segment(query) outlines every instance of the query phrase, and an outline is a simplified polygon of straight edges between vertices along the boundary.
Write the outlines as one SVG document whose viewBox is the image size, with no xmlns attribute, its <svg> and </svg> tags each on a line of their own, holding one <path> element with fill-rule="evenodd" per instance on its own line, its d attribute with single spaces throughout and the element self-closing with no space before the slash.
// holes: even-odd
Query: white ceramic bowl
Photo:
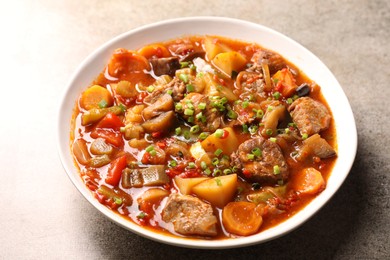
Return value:
<svg viewBox="0 0 390 260">
<path fill-rule="evenodd" d="M 194 17 L 169 20 L 141 27 L 123 34 L 111 40 L 92 53 L 78 68 L 72 77 L 61 99 L 58 121 L 58 134 L 59 154 L 66 172 L 76 187 L 93 206 L 111 220 L 125 228 L 140 235 L 160 242 L 179 246 L 195 248 L 227 248 L 245 246 L 263 242 L 276 238 L 287 233 L 305 222 L 325 204 L 339 188 L 347 176 L 355 158 L 357 146 L 357 136 L 355 123 L 352 111 L 348 101 L 341 87 L 331 72 L 315 55 L 293 40 L 275 31 L 263 26 L 245 21 L 227 18 L 213 17 Z M 204 240 L 186 239 L 164 235 L 147 230 L 117 215 L 98 202 L 84 184 L 74 164 L 70 149 L 70 125 L 74 104 L 79 95 L 103 69 L 108 61 L 114 49 L 121 47 L 132 49 L 136 49 L 150 43 L 165 41 L 187 35 L 206 35 L 204 34 L 218 35 L 250 42 L 255 42 L 282 55 L 306 73 L 308 77 L 315 81 L 322 87 L 322 91 L 333 113 L 337 131 L 338 147 L 338 158 L 324 191 L 302 210 L 284 222 L 274 227 L 252 236 L 235 239 L 208 241 Z"/>
</svg>

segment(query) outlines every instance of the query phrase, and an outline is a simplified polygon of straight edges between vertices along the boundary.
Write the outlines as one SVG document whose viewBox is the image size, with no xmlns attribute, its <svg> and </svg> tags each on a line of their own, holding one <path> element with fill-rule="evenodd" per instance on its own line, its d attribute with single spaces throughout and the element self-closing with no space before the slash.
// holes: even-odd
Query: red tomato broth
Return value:
<svg viewBox="0 0 390 260">
<path fill-rule="evenodd" d="M 105 182 L 109 164 L 98 168 L 93 168 L 80 164 L 75 157 L 75 162 L 86 185 L 100 202 L 108 207 L 121 216 L 133 222 L 153 231 L 175 236 L 206 239 L 221 239 L 240 237 L 226 232 L 221 223 L 221 215 L 222 209 L 213 207 L 213 211 L 219 220 L 217 224 L 217 235 L 211 238 L 197 235 L 186 236 L 176 232 L 171 223 L 167 223 L 162 220 L 160 214 L 168 198 L 162 199 L 160 205 L 150 205 L 146 217 L 142 217 L 137 200 L 140 195 L 151 187 L 131 188 L 124 188 L 120 182 L 118 188 L 127 193 L 133 198 L 132 206 L 116 205 L 110 200 L 103 199 L 96 189 L 103 184 L 111 188 L 114 188 Z M 263 221 L 258 233 L 277 225 L 303 209 L 315 196 L 302 196 L 291 188 L 294 184 L 294 174 L 305 168 L 310 167 L 320 170 L 326 182 L 329 177 L 336 157 L 317 160 L 309 159 L 299 162 L 290 156 L 301 143 L 299 139 L 282 152 L 288 163 L 290 175 L 286 189 L 292 194 L 283 204 L 284 210 L 277 214 L 264 214 Z M 149 95 L 145 90 L 147 86 L 153 84 L 157 78 L 153 71 L 133 72 L 126 71 L 113 76 L 109 75 L 106 69 L 90 84 L 104 86 L 113 94 L 110 84 L 125 80 L 129 81 L 140 89 L 137 99 L 132 102 L 123 103 L 129 108 L 136 104 L 142 104 L 145 97 Z M 71 144 L 75 140 L 80 138 L 84 139 L 89 147 L 95 139 L 91 137 L 91 133 L 96 128 L 97 122 L 86 126 L 81 125 L 81 115 L 86 112 L 76 103 L 72 120 Z M 170 179 L 169 183 L 164 186 L 157 186 L 173 193 L 179 192 L 173 181 L 173 176 L 188 177 L 194 177 L 203 176 L 199 168 L 189 169 L 185 165 L 196 160 L 177 160 L 178 166 L 165 169 Z M 122 132 L 123 145 L 113 146 L 113 151 L 110 157 L 112 161 L 122 155 L 126 155 L 128 164 L 133 162 L 142 168 L 149 165 L 139 165 L 145 155 L 144 149 L 138 149 L 130 146 Z M 203 36 L 194 36 L 186 38 L 160 43 L 168 49 L 172 55 L 179 44 L 192 44 L 193 50 L 183 48 L 183 53 L 174 56 L 181 58 L 188 52 L 203 51 Z M 215 37 L 219 41 L 229 46 L 232 50 L 242 54 L 249 63 L 254 53 L 263 49 L 260 45 Z M 320 102 L 327 107 L 331 115 L 331 111 L 322 95 L 318 86 L 292 64 L 284 60 L 286 66 L 297 73 L 295 80 L 297 86 L 308 82 L 311 86 L 310 97 Z M 168 134 L 152 134 L 147 141 L 150 144 L 155 143 L 164 150 L 170 145 L 172 131 Z M 337 150 L 337 142 L 334 122 L 332 118 L 329 128 L 320 133 L 333 148 Z M 237 87 L 236 82 L 217 72 L 215 77 L 215 81 L 237 93 L 242 93 Z M 240 144 L 251 138 L 250 133 L 243 133 L 238 128 L 234 128 Z M 246 186 L 244 194 L 251 192 L 251 183 L 239 177 L 240 182 Z M 280 101 L 286 105 L 287 98 L 282 97 Z M 120 105 L 117 98 L 114 105 Z M 240 196 L 236 194 L 235 199 L 240 200 Z M 267 96 L 272 97 L 271 91 Z M 173 158 L 168 158 L 167 163 Z M 118 116 L 123 120 L 124 116 Z"/>
</svg>

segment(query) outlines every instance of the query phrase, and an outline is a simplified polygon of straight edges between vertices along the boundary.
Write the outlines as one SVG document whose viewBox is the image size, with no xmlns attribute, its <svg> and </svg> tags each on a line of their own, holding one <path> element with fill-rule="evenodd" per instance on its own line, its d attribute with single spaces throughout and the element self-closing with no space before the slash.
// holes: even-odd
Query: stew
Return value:
<svg viewBox="0 0 390 260">
<path fill-rule="evenodd" d="M 148 45 L 136 50 L 116 49 L 102 72 L 80 96 L 74 108 L 71 139 L 71 149 L 82 178 L 98 201 L 127 219 L 154 231 L 178 236 L 205 239 L 221 239 L 253 235 L 278 224 L 295 214 L 326 188 L 326 184 L 337 156 L 336 132 L 332 114 L 321 93 L 321 88 L 296 67 L 278 54 L 255 44 L 214 36 L 192 36 Z"/>
</svg>

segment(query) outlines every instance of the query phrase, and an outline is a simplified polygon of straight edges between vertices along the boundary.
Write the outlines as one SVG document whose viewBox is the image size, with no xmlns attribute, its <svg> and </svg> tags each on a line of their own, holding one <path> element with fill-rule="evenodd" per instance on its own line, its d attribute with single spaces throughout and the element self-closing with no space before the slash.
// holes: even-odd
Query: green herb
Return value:
<svg viewBox="0 0 390 260">
<path fill-rule="evenodd" d="M 214 169 L 213 174 L 213 176 L 220 176 L 222 173 L 223 172 L 219 169 Z"/>
<path fill-rule="evenodd" d="M 254 125 L 253 125 L 249 128 L 249 132 L 252 134 L 255 134 L 258 130 L 258 126 Z"/>
<path fill-rule="evenodd" d="M 253 149 L 251 150 L 253 151 L 251 151 L 253 155 L 255 155 L 257 157 L 261 157 L 262 155 L 262 151 L 257 147 Z"/>
<path fill-rule="evenodd" d="M 236 112 L 230 109 L 229 109 L 227 113 L 227 116 L 231 119 L 237 119 L 238 115 Z"/>
<path fill-rule="evenodd" d="M 154 91 L 155 87 L 151 85 L 147 87 L 147 92 L 152 93 Z"/>
<path fill-rule="evenodd" d="M 206 175 L 210 175 L 211 174 L 211 170 L 208 168 L 204 170 L 204 171 Z"/>
<path fill-rule="evenodd" d="M 194 114 L 194 110 L 186 108 L 184 111 L 184 115 L 191 116 Z"/>
<path fill-rule="evenodd" d="M 268 139 L 270 140 L 270 141 L 274 143 L 276 143 L 276 138 L 274 137 L 272 137 Z"/>
<path fill-rule="evenodd" d="M 137 218 L 142 219 L 146 217 L 146 213 L 144 212 L 140 212 L 137 216 Z"/>
<path fill-rule="evenodd" d="M 243 101 L 241 105 L 243 108 L 247 108 L 249 105 L 249 101 L 245 100 L 247 101 Z"/>
<path fill-rule="evenodd" d="M 292 104 L 293 103 L 293 99 L 291 98 L 289 98 L 286 100 L 287 104 Z"/>
<path fill-rule="evenodd" d="M 255 159 L 255 155 L 253 154 L 247 154 L 247 159 L 250 160 L 254 160 Z"/>
<path fill-rule="evenodd" d="M 204 76 L 203 72 L 199 72 L 198 74 L 197 72 L 197 77 L 203 77 Z"/>
<path fill-rule="evenodd" d="M 208 136 L 208 134 L 204 132 L 202 132 L 198 137 L 198 139 L 203 140 L 207 138 Z"/>
<path fill-rule="evenodd" d="M 202 102 L 198 104 L 198 108 L 202 110 L 204 110 L 206 107 L 206 103 Z"/>
<path fill-rule="evenodd" d="M 222 129 L 217 129 L 215 132 L 215 136 L 219 138 L 223 138 L 222 137 L 224 134 L 224 130 Z"/>
<path fill-rule="evenodd" d="M 222 183 L 220 179 L 219 178 L 215 178 L 215 180 L 218 186 L 222 186 Z"/>
<path fill-rule="evenodd" d="M 114 200 L 115 204 L 120 205 L 124 202 L 123 201 L 121 198 L 114 197 Z"/>
<path fill-rule="evenodd" d="M 212 164 L 215 166 L 217 166 L 219 163 L 219 159 L 217 158 L 213 158 L 212 160 Z"/>
<path fill-rule="evenodd" d="M 170 167 L 176 167 L 177 166 L 177 162 L 175 160 L 171 160 L 168 165 Z"/>
<path fill-rule="evenodd" d="M 187 84 L 186 87 L 187 92 L 193 92 L 194 90 L 194 86 L 190 84 Z"/>
<path fill-rule="evenodd" d="M 190 128 L 190 133 L 193 133 L 194 134 L 199 132 L 200 128 L 198 125 L 195 125 Z"/>
<path fill-rule="evenodd" d="M 152 145 L 149 146 L 145 149 L 147 153 L 148 151 L 149 153 L 154 150 L 154 146 Z"/>
<path fill-rule="evenodd" d="M 224 169 L 223 173 L 226 175 L 228 175 L 232 173 L 232 170 L 230 169 Z"/>
<path fill-rule="evenodd" d="M 196 168 L 196 166 L 194 162 L 189 162 L 188 166 L 191 170 L 192 169 Z"/>
<path fill-rule="evenodd" d="M 121 108 L 122 113 L 126 112 L 127 108 L 126 106 L 121 103 L 120 105 L 119 103 L 120 110 Z"/>
<path fill-rule="evenodd" d="M 305 140 L 308 138 L 308 134 L 307 133 L 303 133 L 305 134 L 302 134 L 302 139 Z"/>
<path fill-rule="evenodd" d="M 190 69 L 195 71 L 196 70 L 196 66 L 194 64 L 190 64 L 189 67 Z"/>
<path fill-rule="evenodd" d="M 273 134 L 273 130 L 271 129 L 266 129 L 266 133 L 269 137 L 270 136 Z"/>
<path fill-rule="evenodd" d="M 108 104 L 106 100 L 104 99 L 102 99 L 98 104 L 99 108 L 106 108 Z"/>
<path fill-rule="evenodd" d="M 243 133 L 249 133 L 248 126 L 245 124 L 242 125 L 243 131 L 242 129 Z"/>
<path fill-rule="evenodd" d="M 182 110 L 183 107 L 181 103 L 177 103 L 175 106 L 175 110 L 179 111 Z"/>
<path fill-rule="evenodd" d="M 169 89 L 167 90 L 167 94 L 172 95 L 173 94 L 173 90 Z"/>
<path fill-rule="evenodd" d="M 273 168 L 273 171 L 275 175 L 281 174 L 280 173 L 280 167 L 277 165 L 276 164 Z"/>
<path fill-rule="evenodd" d="M 152 156 L 156 156 L 157 153 L 156 150 L 153 150 L 148 153 Z"/>
<path fill-rule="evenodd" d="M 275 92 L 272 94 L 274 98 L 278 100 L 280 98 L 281 94 L 279 92 Z"/>
<path fill-rule="evenodd" d="M 180 74 L 179 77 L 179 79 L 185 83 L 188 83 L 189 79 L 187 74 Z"/>
<path fill-rule="evenodd" d="M 180 61 L 181 68 L 184 68 L 189 66 L 189 62 L 182 61 L 181 63 Z"/>
<path fill-rule="evenodd" d="M 221 149 L 217 149 L 214 153 L 214 155 L 218 156 L 222 154 L 223 152 L 223 150 Z"/>
<path fill-rule="evenodd" d="M 175 134 L 178 135 L 179 135 L 183 132 L 182 131 L 181 127 L 177 127 L 175 130 Z"/>
<path fill-rule="evenodd" d="M 194 123 L 194 117 L 192 116 L 191 115 L 188 119 L 189 124 L 190 123 Z"/>
<path fill-rule="evenodd" d="M 207 169 L 207 165 L 206 162 L 202 161 L 201 161 L 200 165 L 202 169 L 202 170 L 206 170 Z"/>
<path fill-rule="evenodd" d="M 183 135 L 185 139 L 188 139 L 186 140 L 190 139 L 190 132 L 188 131 L 184 131 Z"/>
</svg>

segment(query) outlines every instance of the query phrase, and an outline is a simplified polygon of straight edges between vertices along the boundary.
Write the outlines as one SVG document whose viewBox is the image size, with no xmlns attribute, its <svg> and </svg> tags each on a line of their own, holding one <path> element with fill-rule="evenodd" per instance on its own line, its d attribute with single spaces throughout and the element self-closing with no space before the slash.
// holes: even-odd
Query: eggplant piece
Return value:
<svg viewBox="0 0 390 260">
<path fill-rule="evenodd" d="M 97 192 L 102 195 L 108 199 L 113 200 L 116 204 L 120 205 L 131 206 L 133 201 L 132 202 L 132 197 L 124 191 L 118 188 L 110 188 L 104 185 L 101 185 L 97 191 Z"/>
<path fill-rule="evenodd" d="M 145 108 L 142 113 L 145 120 L 148 120 L 164 112 L 175 109 L 174 108 L 174 102 L 172 96 L 166 93 L 165 94 L 159 95 L 153 103 Z"/>
<path fill-rule="evenodd" d="M 330 146 L 326 140 L 322 138 L 319 134 L 315 134 L 303 141 L 303 145 L 300 148 L 297 158 L 297 160 L 302 161 L 309 155 L 312 155 L 317 156 L 320 158 L 328 158 L 336 155 L 336 153 L 334 149 Z"/>
<path fill-rule="evenodd" d="M 145 121 L 142 125 L 143 129 L 148 133 L 159 132 L 169 132 L 176 123 L 176 119 L 175 114 L 173 111 L 167 111 L 169 112 L 164 112 L 157 116 L 147 121 Z"/>
<path fill-rule="evenodd" d="M 160 186 L 170 182 L 169 176 L 165 173 L 165 165 L 152 165 L 148 167 L 141 169 L 133 169 L 127 168 L 123 171 L 122 176 L 122 187 L 126 188 L 148 186 Z"/>
<path fill-rule="evenodd" d="M 157 76 L 166 75 L 173 76 L 175 75 L 175 71 L 181 67 L 178 57 L 167 57 L 169 58 L 165 58 L 151 59 L 150 62 L 152 65 L 154 73 Z"/>
</svg>

